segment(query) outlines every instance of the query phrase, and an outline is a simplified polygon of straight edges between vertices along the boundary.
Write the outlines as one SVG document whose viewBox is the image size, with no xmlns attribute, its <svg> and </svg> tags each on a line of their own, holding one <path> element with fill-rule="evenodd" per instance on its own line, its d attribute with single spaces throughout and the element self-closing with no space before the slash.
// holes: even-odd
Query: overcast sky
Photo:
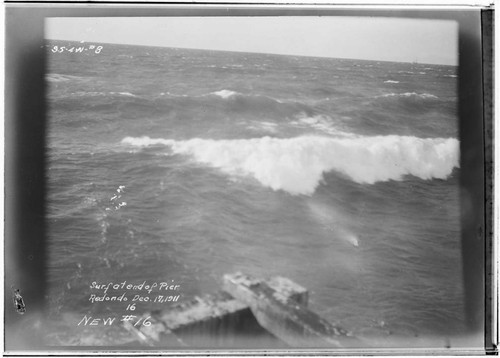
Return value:
<svg viewBox="0 0 500 358">
<path fill-rule="evenodd" d="M 457 65 L 458 61 L 458 25 L 455 21 L 365 17 L 185 17 L 109 18 L 49 18 L 46 23 L 46 39 L 52 39 L 174 47 L 299 55 L 344 58 Z"/>
</svg>

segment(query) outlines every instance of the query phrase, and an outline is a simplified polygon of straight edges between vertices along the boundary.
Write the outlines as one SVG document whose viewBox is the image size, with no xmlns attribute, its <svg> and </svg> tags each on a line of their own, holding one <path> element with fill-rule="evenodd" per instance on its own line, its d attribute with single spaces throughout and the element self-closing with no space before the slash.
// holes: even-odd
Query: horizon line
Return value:
<svg viewBox="0 0 500 358">
<path fill-rule="evenodd" d="M 251 54 L 263 54 L 279 56 L 304 57 L 309 58 L 335 59 L 374 62 L 401 63 L 423 65 L 431 65 L 455 67 L 459 67 L 459 64 L 451 64 L 435 63 L 412 61 L 394 61 L 375 59 L 367 59 L 344 57 L 336 57 L 316 55 L 289 54 L 285 53 L 264 52 L 252 51 L 224 50 L 220 49 L 185 47 L 179 47 L 159 45 L 147 45 L 132 43 L 89 41 L 63 39 L 45 38 L 44 41 L 63 41 L 81 43 L 88 43 L 93 42 L 101 44 L 145 47 L 173 49 L 206 51 L 225 52 Z"/>
</svg>

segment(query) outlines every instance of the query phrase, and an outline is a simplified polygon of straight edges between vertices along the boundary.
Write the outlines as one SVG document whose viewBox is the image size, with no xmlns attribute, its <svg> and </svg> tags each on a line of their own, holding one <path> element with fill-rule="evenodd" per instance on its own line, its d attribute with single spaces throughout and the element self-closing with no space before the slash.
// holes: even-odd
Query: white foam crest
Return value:
<svg viewBox="0 0 500 358">
<path fill-rule="evenodd" d="M 117 95 L 129 97 L 137 97 L 137 96 L 129 92 L 109 92 L 109 94 L 113 95 Z"/>
<path fill-rule="evenodd" d="M 392 83 L 396 84 L 400 82 L 399 81 L 391 80 L 387 80 L 383 82 L 386 83 Z"/>
<path fill-rule="evenodd" d="M 210 93 L 211 94 L 218 96 L 224 99 L 226 99 L 239 94 L 240 93 L 229 90 L 224 89 L 222 90 Z"/>
<path fill-rule="evenodd" d="M 405 175 L 412 175 L 426 180 L 435 178 L 446 179 L 455 167 L 459 167 L 459 141 L 453 138 L 424 138 L 390 135 L 386 136 L 348 138 L 339 138 L 308 136 L 282 139 L 269 137 L 232 140 L 193 139 L 182 141 L 163 139 L 153 139 L 148 137 L 134 138 L 128 137 L 123 139 L 122 143 L 137 146 L 162 145 L 170 146 L 174 153 L 192 156 L 196 161 L 219 169 L 227 174 L 251 176 L 267 187 L 277 190 L 283 190 L 295 195 L 311 195 L 322 180 L 324 173 L 332 171 L 342 173 L 357 183 L 366 184 L 373 184 L 381 181 L 402 180 Z"/>
</svg>

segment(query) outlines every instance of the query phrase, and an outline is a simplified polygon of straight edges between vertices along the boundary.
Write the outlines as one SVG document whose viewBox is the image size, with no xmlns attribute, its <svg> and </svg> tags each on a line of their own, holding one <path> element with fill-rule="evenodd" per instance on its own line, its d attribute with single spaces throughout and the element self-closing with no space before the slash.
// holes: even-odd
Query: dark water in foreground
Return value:
<svg viewBox="0 0 500 358">
<path fill-rule="evenodd" d="M 50 307 L 53 320 L 60 322 L 50 335 L 57 346 L 85 339 L 91 328 L 76 325 L 84 315 L 122 318 L 127 304 L 119 302 L 90 302 L 89 296 L 99 291 L 89 286 L 104 283 L 178 283 L 179 302 L 219 290 L 222 274 L 240 271 L 259 277 L 286 276 L 310 290 L 310 307 L 326 319 L 337 323 L 376 346 L 413 345 L 443 345 L 447 338 L 462 334 L 464 327 L 459 220 L 456 67 L 112 45 L 104 45 L 101 53 L 49 53 L 47 82 L 49 87 L 48 194 Z M 139 302 L 135 313 L 167 307 L 173 303 Z M 92 327 L 94 333 L 121 329 L 117 323 L 111 327 Z M 71 331 L 72 341 L 63 335 Z"/>
</svg>

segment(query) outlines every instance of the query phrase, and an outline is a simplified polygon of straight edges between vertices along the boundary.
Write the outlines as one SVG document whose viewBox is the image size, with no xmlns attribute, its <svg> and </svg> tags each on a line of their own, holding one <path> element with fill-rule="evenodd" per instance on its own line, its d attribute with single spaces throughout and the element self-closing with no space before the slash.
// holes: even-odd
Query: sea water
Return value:
<svg viewBox="0 0 500 358">
<path fill-rule="evenodd" d="M 101 51 L 53 52 L 54 45 L 78 45 L 51 41 L 47 46 L 48 125 L 47 172 L 48 272 L 50 317 L 59 323 L 53 327 L 52 344 L 68 345 L 91 333 L 81 322 L 82 317 L 123 317 L 127 304 L 116 300 L 97 302 L 88 299 L 92 295 L 103 295 L 94 285 L 170 283 L 180 285 L 172 294 L 180 302 L 219 290 L 223 274 L 239 271 L 257 277 L 285 276 L 310 290 L 309 308 L 374 346 L 418 346 L 421 339 L 437 336 L 436 346 L 464 331 L 464 320 L 458 188 L 459 156 L 456 67 L 433 65 L 103 44 Z M 133 314 L 167 308 L 176 302 L 139 302 Z M 104 332 L 115 327 L 92 327 Z M 63 337 L 69 331 L 73 338 Z"/>
</svg>

